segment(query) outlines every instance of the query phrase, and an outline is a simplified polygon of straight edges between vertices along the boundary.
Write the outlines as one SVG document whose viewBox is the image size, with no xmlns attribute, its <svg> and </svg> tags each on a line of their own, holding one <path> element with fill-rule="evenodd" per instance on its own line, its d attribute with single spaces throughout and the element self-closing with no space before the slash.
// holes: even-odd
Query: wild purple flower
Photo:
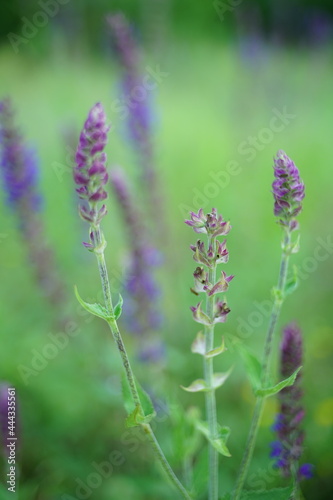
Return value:
<svg viewBox="0 0 333 500">
<path fill-rule="evenodd" d="M 309 476 L 312 469 L 311 464 L 304 464 L 299 467 L 298 464 L 303 451 L 304 432 L 301 425 L 305 414 L 301 401 L 303 393 L 301 387 L 301 376 L 299 373 L 293 385 L 285 388 L 279 393 L 280 407 L 280 411 L 273 426 L 273 430 L 277 433 L 278 440 L 271 443 L 272 450 L 271 457 L 276 459 L 276 466 L 281 469 L 283 476 L 287 477 L 291 476 L 296 468 L 298 469 L 298 479 L 300 480 Z M 284 379 L 291 375 L 302 365 L 303 349 L 302 334 L 296 324 L 289 324 L 284 328 L 282 342 L 280 347 L 281 361 L 280 367 L 281 377 Z"/>
<path fill-rule="evenodd" d="M 147 75 L 142 74 L 140 66 L 140 54 L 139 47 L 133 35 L 131 27 L 125 16 L 121 12 L 108 16 L 107 21 L 111 29 L 115 55 L 122 69 L 121 92 L 121 101 L 126 110 L 126 124 L 130 141 L 137 158 L 139 167 L 145 206 L 148 210 L 149 216 L 153 225 L 158 219 L 160 223 L 154 229 L 161 239 L 165 238 L 164 212 L 162 205 L 163 196 L 156 169 L 152 120 L 151 98 L 153 89 L 145 83 Z M 161 226 L 164 228 L 161 232 Z"/>
<path fill-rule="evenodd" d="M 282 219 L 279 220 L 282 225 L 291 225 L 291 229 L 295 229 L 298 225 L 294 219 L 302 209 L 302 201 L 305 195 L 305 190 L 303 181 L 300 178 L 298 169 L 292 160 L 288 157 L 284 151 L 279 150 L 274 160 L 274 171 L 275 179 L 272 185 L 273 189 L 273 194 L 275 202 L 274 209 L 274 214 Z"/>
<path fill-rule="evenodd" d="M 118 168 L 111 171 L 110 178 L 114 191 L 116 197 L 121 210 L 124 223 L 128 236 L 130 251 L 130 263 L 125 287 L 129 296 L 126 302 L 125 312 L 130 320 L 129 325 L 132 331 L 139 334 L 147 334 L 151 331 L 160 327 L 161 321 L 161 316 L 158 305 L 158 298 L 160 294 L 153 272 L 153 268 L 160 263 L 156 257 L 157 251 L 149 245 L 147 235 L 146 228 L 143 223 L 143 219 L 139 214 L 128 187 L 127 181 L 123 169 Z"/>
<path fill-rule="evenodd" d="M 103 152 L 107 142 L 107 136 L 109 129 L 106 123 L 106 117 L 102 104 L 98 103 L 93 106 L 89 113 L 80 136 L 75 159 L 76 163 L 74 170 L 74 181 L 79 186 L 76 190 L 80 198 L 87 201 L 88 206 L 80 206 L 79 209 L 81 217 L 93 225 L 98 225 L 103 217 L 107 212 L 104 204 L 97 211 L 97 204 L 107 198 L 107 193 L 104 188 L 108 180 L 108 176 L 106 168 L 106 154 Z"/>
<path fill-rule="evenodd" d="M 15 123 L 15 117 L 11 100 L 7 98 L 0 102 L 0 144 L 1 154 L 0 167 L 8 202 L 11 208 L 15 212 L 25 245 L 27 249 L 29 259 L 33 267 L 37 281 L 41 288 L 52 304 L 62 302 L 64 298 L 64 292 L 63 285 L 59 279 L 59 273 L 55 265 L 53 252 L 46 241 L 44 227 L 39 212 L 41 204 L 41 197 L 37 186 L 38 174 L 38 165 L 36 156 L 26 144 Z"/>
<path fill-rule="evenodd" d="M 143 84 L 143 77 L 140 73 L 139 65 L 140 63 L 140 53 L 132 32 L 131 27 L 126 18 L 122 13 L 118 13 L 108 16 L 107 20 L 112 32 L 115 53 L 123 69 L 122 86 L 122 92 L 126 100 L 130 97 L 130 102 L 128 105 L 128 114 L 127 125 L 132 142 L 135 148 L 139 153 L 141 165 L 143 169 L 144 180 L 151 182 L 155 175 L 153 163 L 153 146 L 152 141 L 151 118 L 152 114 L 147 90 Z"/>
<path fill-rule="evenodd" d="M 14 122 L 14 111 L 10 99 L 7 98 L 0 102 L 0 133 L 1 155 L 1 172 L 8 203 L 15 211 L 19 209 L 32 211 L 36 211 L 40 209 L 41 198 L 37 188 L 38 174 L 38 164 L 36 156 L 32 149 L 26 145 Z M 24 224 L 24 219 L 20 222 Z"/>
</svg>

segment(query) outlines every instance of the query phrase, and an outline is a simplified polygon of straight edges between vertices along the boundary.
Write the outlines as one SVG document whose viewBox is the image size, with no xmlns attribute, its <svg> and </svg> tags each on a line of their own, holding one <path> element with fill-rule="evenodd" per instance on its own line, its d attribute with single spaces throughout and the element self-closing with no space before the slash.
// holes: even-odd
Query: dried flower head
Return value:
<svg viewBox="0 0 333 500">
<path fill-rule="evenodd" d="M 273 189 L 273 194 L 275 202 L 274 207 L 274 214 L 280 217 L 283 225 L 289 224 L 299 213 L 302 209 L 302 201 L 305 195 L 305 191 L 304 184 L 300 177 L 298 169 L 292 160 L 288 157 L 284 151 L 279 150 L 274 160 L 274 171 L 275 179 L 272 185 Z"/>
</svg>

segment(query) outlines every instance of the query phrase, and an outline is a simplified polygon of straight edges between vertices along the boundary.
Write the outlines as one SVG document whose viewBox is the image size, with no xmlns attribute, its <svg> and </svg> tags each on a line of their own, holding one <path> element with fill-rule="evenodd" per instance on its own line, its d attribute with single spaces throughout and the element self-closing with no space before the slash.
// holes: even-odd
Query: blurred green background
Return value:
<svg viewBox="0 0 333 500">
<path fill-rule="evenodd" d="M 32 367 L 33 359 L 54 339 L 56 319 L 65 313 L 49 305 L 34 282 L 16 220 L 1 196 L 0 378 L 17 388 L 20 421 L 19 462 L 21 472 L 19 499 L 36 500 L 87 498 L 102 500 L 134 499 L 148 500 L 176 498 L 174 492 L 164 483 L 142 434 L 125 429 L 119 375 L 121 367 L 116 349 L 103 322 L 82 315 L 73 296 L 73 283 L 77 284 L 83 297 L 97 298 L 100 284 L 94 259 L 82 246 L 88 228 L 77 217 L 70 153 L 90 106 L 101 100 L 114 126 L 107 148 L 109 165 L 122 164 L 136 187 L 137 178 L 135 158 L 123 134 L 123 122 L 113 107 L 118 95 L 120 72 L 111 50 L 104 15 L 120 8 L 129 16 L 142 49 L 142 73 L 158 65 L 165 74 L 153 95 L 158 174 L 164 187 L 165 225 L 164 261 L 159 271 L 164 325 L 155 335 L 166 343 L 166 357 L 161 363 L 141 364 L 135 357 L 141 340 L 132 336 L 120 323 L 141 382 L 152 392 L 160 410 L 156 432 L 170 461 L 181 476 L 187 464 L 182 463 L 185 412 L 195 406 L 203 411 L 203 395 L 186 394 L 179 388 L 202 376 L 201 360 L 189 350 L 197 330 L 188 308 L 197 300 L 189 291 L 195 266 L 189 246 L 197 237 L 183 222 L 189 209 L 217 207 L 234 226 L 227 240 L 231 258 L 225 271 L 236 276 L 227 295 L 231 311 L 227 323 L 217 328 L 216 343 L 224 333 L 229 350 L 215 362 L 217 372 L 234 366 L 231 378 L 217 393 L 219 422 L 232 428 L 229 447 L 233 457 L 221 459 L 221 493 L 230 491 L 241 460 L 254 401 L 242 364 L 231 343 L 235 335 L 261 355 L 268 318 L 265 310 L 278 274 L 281 232 L 274 219 L 271 190 L 272 158 L 280 147 L 295 160 L 307 188 L 301 217 L 301 250 L 292 260 L 301 270 L 300 288 L 285 303 L 278 328 L 295 319 L 304 332 L 305 358 L 303 371 L 306 438 L 303 460 L 315 464 L 315 477 L 302 485 L 305 499 L 331 499 L 333 495 L 333 401 L 332 224 L 332 127 L 333 123 L 332 8 L 331 2 L 224 2 L 229 7 L 223 15 L 213 2 L 128 1 L 58 2 L 58 12 L 29 39 L 7 38 L 10 32 L 22 38 L 24 26 L 41 10 L 41 2 L 15 1 L 2 5 L 0 60 L 0 96 L 12 96 L 21 130 L 39 152 L 41 172 L 40 187 L 45 199 L 42 215 L 48 240 L 56 255 L 60 277 L 68 290 L 67 313 L 80 329 L 56 355 L 24 381 L 19 366 Z M 269 460 L 269 441 L 275 439 L 270 429 L 277 409 L 277 401 L 271 398 L 267 403 L 247 487 L 264 489 L 284 484 Z M 120 286 L 127 239 L 112 195 L 104 227 L 108 242 L 107 264 Z M 80 496 L 76 488 L 97 470 L 94 464 L 109 460 L 114 451 L 113 472 Z M 194 466 L 194 483 L 201 499 L 205 466 L 204 441 L 199 441 Z M 282 115 L 279 131 L 271 131 L 272 117 Z"/>
</svg>

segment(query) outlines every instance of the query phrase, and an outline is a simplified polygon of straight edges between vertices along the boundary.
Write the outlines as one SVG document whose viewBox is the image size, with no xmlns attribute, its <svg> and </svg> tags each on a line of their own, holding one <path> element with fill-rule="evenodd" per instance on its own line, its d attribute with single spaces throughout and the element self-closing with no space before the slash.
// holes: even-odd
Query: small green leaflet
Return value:
<svg viewBox="0 0 333 500">
<path fill-rule="evenodd" d="M 291 386 L 294 384 L 296 378 L 299 371 L 301 370 L 302 366 L 300 366 L 293 374 L 286 379 L 280 382 L 274 386 L 263 389 L 262 388 L 255 391 L 255 395 L 257 396 L 264 397 L 268 397 L 276 394 L 286 387 Z"/>
<path fill-rule="evenodd" d="M 225 346 L 224 338 L 222 338 L 222 341 L 221 346 L 217 347 L 206 353 L 205 336 L 202 332 L 201 330 L 197 335 L 195 339 L 192 344 L 191 348 L 191 352 L 199 354 L 207 358 L 211 358 L 216 356 L 226 351 L 227 350 Z"/>
<path fill-rule="evenodd" d="M 219 426 L 219 434 L 217 438 L 213 439 L 210 435 L 208 425 L 207 423 L 202 421 L 198 420 L 196 424 L 197 430 L 202 433 L 215 449 L 222 455 L 228 457 L 232 457 L 226 445 L 226 443 L 230 433 L 230 429 L 227 427 L 223 427 Z"/>
<path fill-rule="evenodd" d="M 119 293 L 119 300 L 115 307 L 114 308 L 114 314 L 115 320 L 118 320 L 122 313 L 123 299 L 121 295 Z"/>
<path fill-rule="evenodd" d="M 215 373 L 213 376 L 213 382 L 212 387 L 208 387 L 205 380 L 203 379 L 199 379 L 195 380 L 189 387 L 180 386 L 182 389 L 188 392 L 205 392 L 216 389 L 223 385 L 227 379 L 230 375 L 232 368 L 227 372 L 221 373 Z"/>
<path fill-rule="evenodd" d="M 77 288 L 75 285 L 75 289 L 74 287 L 76 297 L 81 306 L 91 314 L 101 318 L 108 322 L 109 321 L 115 318 L 114 317 L 114 316 L 109 314 L 106 308 L 100 304 L 96 303 L 92 304 L 85 302 L 80 296 Z"/>
<path fill-rule="evenodd" d="M 128 415 L 126 422 L 127 427 L 131 427 L 136 426 L 142 424 L 147 424 L 155 417 L 156 413 L 153 406 L 152 402 L 149 396 L 140 385 L 137 381 L 135 381 L 137 390 L 142 407 L 142 411 L 139 405 L 135 406 L 128 381 L 124 373 L 122 379 L 122 387 L 123 399 L 125 408 Z"/>
<path fill-rule="evenodd" d="M 189 386 L 188 387 L 180 386 L 182 389 L 188 392 L 206 392 L 208 389 L 205 380 L 201 379 L 197 379 Z"/>
<path fill-rule="evenodd" d="M 221 346 L 218 347 L 206 353 L 205 356 L 207 358 L 211 358 L 216 356 L 226 351 L 227 349 L 225 346 L 225 342 L 223 336 Z"/>
</svg>

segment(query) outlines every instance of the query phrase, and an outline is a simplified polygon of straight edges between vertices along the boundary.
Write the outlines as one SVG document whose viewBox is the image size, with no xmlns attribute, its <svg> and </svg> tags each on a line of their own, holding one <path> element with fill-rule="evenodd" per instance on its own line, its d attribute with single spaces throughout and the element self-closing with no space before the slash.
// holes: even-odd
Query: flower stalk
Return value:
<svg viewBox="0 0 333 500">
<path fill-rule="evenodd" d="M 218 435 L 217 418 L 216 403 L 215 390 L 213 386 L 214 365 L 213 367 L 214 358 L 207 358 L 205 355 L 204 360 L 204 372 L 206 384 L 209 389 L 205 394 L 206 405 L 206 409 L 209 431 L 213 439 L 217 439 Z M 209 469 L 210 473 L 209 494 L 209 498 L 213 500 L 218 499 L 218 452 L 210 443 L 209 448 Z M 205 336 L 206 340 L 205 344 L 206 354 L 212 350 L 214 346 L 214 325 L 206 325 L 205 330 Z M 207 295 L 206 300 L 206 310 L 209 318 L 213 318 L 214 310 L 214 296 Z M 216 263 L 214 263 L 208 274 L 208 281 L 211 283 L 215 283 L 216 277 Z M 213 237 L 209 242 L 209 246 L 213 246 L 215 242 Z"/>
<path fill-rule="evenodd" d="M 98 103 L 91 109 L 82 131 L 76 157 L 76 165 L 74 171 L 74 180 L 78 186 L 77 191 L 81 199 L 85 200 L 85 204 L 79 207 L 79 212 L 82 218 L 90 223 L 90 242 L 83 245 L 96 255 L 103 292 L 105 306 L 86 304 L 78 297 L 80 301 L 91 312 L 106 320 L 108 324 L 121 357 L 131 398 L 135 409 L 129 416 L 132 426 L 140 425 L 145 433 L 163 469 L 170 481 L 182 497 L 188 500 L 192 499 L 189 494 L 178 479 L 173 471 L 160 447 L 149 423 L 153 415 L 146 416 L 140 391 L 133 372 L 122 337 L 117 324 L 117 320 L 121 312 L 121 300 L 114 308 L 113 304 L 107 268 L 104 254 L 106 246 L 106 242 L 100 226 L 101 221 L 107 212 L 105 204 L 99 207 L 99 203 L 108 197 L 104 187 L 108 179 L 106 168 L 106 157 L 104 150 L 107 140 L 107 134 L 109 129 L 106 124 L 106 117 L 102 106 Z"/>
<path fill-rule="evenodd" d="M 284 231 L 284 237 L 282 243 L 282 254 L 277 288 L 273 289 L 274 300 L 265 342 L 261 376 L 261 388 L 267 388 L 270 372 L 274 334 L 282 306 L 286 296 L 297 284 L 296 278 L 287 285 L 288 267 L 290 255 L 298 252 L 299 247 L 297 239 L 293 244 L 291 240 L 292 232 L 298 229 L 298 223 L 295 218 L 300 212 L 302 208 L 302 201 L 304 197 L 304 185 L 299 176 L 298 170 L 295 164 L 283 151 L 279 151 L 274 161 L 274 169 L 275 179 L 273 183 L 274 209 L 274 215 L 280 217 L 278 222 Z M 239 500 L 244 484 L 253 453 L 263 410 L 264 408 L 265 398 L 261 395 L 257 395 L 248 438 L 235 487 L 233 494 L 233 500 Z"/>
<path fill-rule="evenodd" d="M 204 292 L 206 296 L 206 311 L 201 310 L 201 303 L 191 308 L 194 320 L 205 325 L 204 338 L 200 332 L 192 347 L 192 351 L 203 355 L 204 382 L 197 381 L 184 390 L 192 392 L 204 390 L 205 395 L 209 448 L 209 500 L 217 500 L 219 487 L 218 480 L 218 452 L 217 442 L 221 443 L 221 439 L 217 417 L 215 391 L 228 377 L 224 374 L 214 374 L 214 367 L 213 362 L 214 356 L 225 351 L 224 346 L 213 355 L 214 349 L 214 332 L 215 324 L 219 322 L 225 322 L 227 315 L 230 311 L 225 302 L 218 300 L 216 294 L 227 291 L 229 283 L 234 276 L 227 277 L 223 271 L 221 277 L 216 282 L 216 273 L 217 263 L 228 262 L 228 254 L 225 241 L 219 242 L 216 238 L 220 235 L 226 235 L 230 230 L 230 224 L 224 221 L 214 208 L 210 214 L 205 215 L 200 208 L 198 214 L 191 212 L 191 220 L 184 221 L 198 233 L 207 233 L 207 251 L 203 242 L 199 240 L 196 245 L 190 246 L 194 253 L 194 260 L 208 268 L 208 272 L 202 267 L 197 267 L 194 273 L 195 286 L 191 291 L 197 295 Z M 226 456 L 231 456 L 225 446 L 220 452 Z M 221 382 L 217 383 L 217 376 Z"/>
</svg>

